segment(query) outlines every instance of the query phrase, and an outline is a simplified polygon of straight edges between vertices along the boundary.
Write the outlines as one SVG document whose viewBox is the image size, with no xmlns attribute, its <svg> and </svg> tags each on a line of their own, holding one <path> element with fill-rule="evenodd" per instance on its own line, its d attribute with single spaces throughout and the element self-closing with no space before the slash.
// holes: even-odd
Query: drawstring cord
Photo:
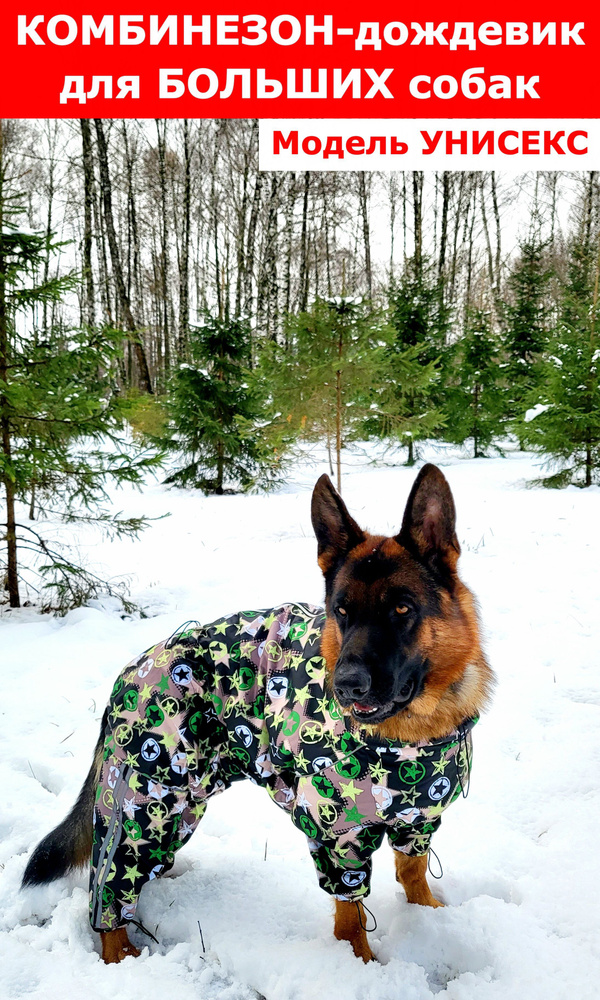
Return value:
<svg viewBox="0 0 600 1000">
<path fill-rule="evenodd" d="M 361 905 L 358 900 L 354 902 L 357 908 L 359 923 L 361 927 L 365 932 L 369 933 L 375 931 L 377 928 L 377 923 L 376 919 L 374 915 L 367 907 L 363 902 L 362 907 L 369 915 L 372 919 L 374 925 L 370 928 L 362 923 Z"/>
<path fill-rule="evenodd" d="M 172 645 L 174 645 L 176 640 L 180 633 L 184 630 L 189 626 L 194 626 L 198 628 L 202 627 L 200 623 L 196 620 L 188 620 L 176 628 L 176 629 L 170 636 L 165 643 L 165 648 L 170 649 Z"/>
<path fill-rule="evenodd" d="M 158 940 L 139 920 L 134 919 L 130 919 L 129 922 L 133 924 L 143 933 L 147 936 L 151 938 L 156 944 L 160 944 Z"/>
<path fill-rule="evenodd" d="M 464 728 L 461 724 L 458 730 L 458 736 L 457 775 L 462 796 L 465 800 L 469 793 L 472 762 L 472 748 L 469 754 L 469 730 Z M 437 880 L 441 879 L 444 873 L 442 865 L 438 855 L 430 845 L 428 852 L 427 869 L 431 876 Z M 433 871 L 431 865 L 431 858 L 432 854 L 435 859 L 439 870 L 439 874 Z M 466 764 L 466 785 L 463 781 L 462 768 Z"/>
<path fill-rule="evenodd" d="M 437 880 L 441 879 L 444 873 L 442 865 L 438 855 L 436 853 L 430 846 L 428 852 L 427 869 L 433 878 Z M 432 854 L 435 858 L 439 867 L 439 874 L 437 874 L 432 870 L 431 865 L 431 856 Z"/>
</svg>

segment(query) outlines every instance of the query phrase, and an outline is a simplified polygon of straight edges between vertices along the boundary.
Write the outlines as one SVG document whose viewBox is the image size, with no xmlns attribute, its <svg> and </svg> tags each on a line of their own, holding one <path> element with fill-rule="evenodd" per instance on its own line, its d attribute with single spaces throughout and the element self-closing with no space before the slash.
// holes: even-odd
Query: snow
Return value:
<svg viewBox="0 0 600 1000">
<path fill-rule="evenodd" d="M 524 417 L 524 421 L 528 423 L 535 419 L 538 416 L 545 412 L 552 407 L 550 404 L 545 404 L 539 403 L 534 406 L 526 411 Z"/>
<path fill-rule="evenodd" d="M 113 967 L 99 960 L 99 941 L 87 922 L 86 873 L 20 893 L 19 883 L 29 851 L 68 811 L 87 771 L 101 713 L 115 676 L 127 660 L 189 619 L 206 621 L 242 607 L 264 607 L 288 600 L 321 601 L 322 588 L 309 516 L 311 486 L 327 467 L 318 449 L 295 467 L 289 484 L 272 495 L 207 497 L 150 483 L 141 494 L 120 490 L 113 502 L 125 514 L 172 515 L 154 523 L 139 539 L 101 543 L 90 529 L 77 529 L 78 552 L 109 576 L 130 576 L 132 595 L 153 618 L 123 618 L 115 599 L 73 611 L 62 620 L 40 615 L 32 608 L 0 615 L 2 686 L 0 742 L 0 997 L 57 1000 L 161 1000 L 176 993 L 178 1000 L 311 1000 L 321 996 L 338 1000 L 515 1000 L 583 1000 L 596 996 L 600 974 L 597 833 L 600 816 L 600 678 L 598 670 L 598 489 L 556 491 L 525 488 L 527 480 L 540 476 L 540 462 L 531 455 L 508 451 L 506 458 L 470 459 L 459 449 L 428 447 L 426 457 L 444 467 L 456 499 L 463 576 L 479 597 L 490 659 L 499 679 L 493 707 L 474 730 L 474 767 L 469 798 L 450 807 L 433 842 L 445 873 L 432 887 L 448 904 L 438 911 L 409 905 L 393 878 L 392 854 L 386 845 L 375 854 L 373 891 L 367 902 L 379 925 L 368 938 L 380 963 L 364 966 L 332 933 L 331 901 L 318 887 L 303 836 L 261 789 L 244 782 L 213 801 L 191 842 L 179 853 L 172 875 L 145 886 L 138 915 L 160 943 L 133 934 L 144 954 Z M 366 447 L 348 456 L 343 482 L 345 500 L 360 524 L 381 531 L 397 531 L 415 470 L 368 462 L 376 456 Z M 56 537 L 67 530 L 47 527 Z"/>
</svg>

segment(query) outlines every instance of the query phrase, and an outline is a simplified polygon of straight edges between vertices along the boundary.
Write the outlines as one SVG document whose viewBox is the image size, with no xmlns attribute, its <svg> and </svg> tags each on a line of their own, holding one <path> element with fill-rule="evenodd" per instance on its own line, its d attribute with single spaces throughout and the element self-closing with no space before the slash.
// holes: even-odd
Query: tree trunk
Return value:
<svg viewBox="0 0 600 1000">
<path fill-rule="evenodd" d="M 160 263 L 161 323 L 163 331 L 164 353 L 164 362 L 163 379 L 166 383 L 170 367 L 170 322 L 168 290 L 169 270 L 167 197 L 166 171 L 167 119 L 161 119 L 156 120 L 160 197 L 161 201 L 160 248 Z"/>
<path fill-rule="evenodd" d="M 37 446 L 37 442 L 34 436 L 32 439 L 32 449 L 33 453 L 32 458 L 31 489 L 29 511 L 29 520 L 35 520 L 36 500 L 36 486 L 37 484 L 36 479 L 37 465 L 35 453 L 35 449 Z"/>
<path fill-rule="evenodd" d="M 594 201 L 594 183 L 596 171 L 587 171 L 587 185 L 584 204 L 584 237 L 586 249 L 590 247 L 591 241 Z"/>
<path fill-rule="evenodd" d="M 485 246 L 487 258 L 488 272 L 488 276 L 496 315 L 500 315 L 501 306 L 498 300 L 498 291 L 496 287 L 496 283 L 494 271 L 494 259 L 492 253 L 492 242 L 490 238 L 490 232 L 487 219 L 487 214 L 485 204 L 485 173 L 482 172 L 479 176 L 479 196 L 481 203 L 481 220 L 483 224 L 483 233 L 485 237 Z"/>
<path fill-rule="evenodd" d="M 485 173 L 481 172 L 479 179 L 479 189 L 483 227 L 485 239 L 488 268 L 488 275 L 491 289 L 493 289 L 494 281 L 494 267 L 489 229 L 487 219 L 485 200 Z"/>
<path fill-rule="evenodd" d="M 309 282 L 308 259 L 308 210 L 310 179 L 310 171 L 304 172 L 304 183 L 301 238 L 301 254 L 299 276 L 299 310 L 302 312 L 306 311 L 308 302 Z"/>
<path fill-rule="evenodd" d="M 132 265 L 128 272 L 127 292 L 130 302 L 135 299 L 137 306 L 136 310 L 132 310 L 136 316 L 139 325 L 143 325 L 144 309 L 144 297 L 142 289 L 141 268 L 141 253 L 137 211 L 136 204 L 136 186 L 134 178 L 134 160 L 136 153 L 128 137 L 128 127 L 127 120 L 122 120 L 122 126 L 127 177 L 128 231 L 128 238 L 131 246 L 133 259 Z M 131 342 L 128 342 L 128 350 L 131 357 Z"/>
<path fill-rule="evenodd" d="M 585 478 L 585 486 L 588 487 L 592 485 L 592 454 L 591 443 L 588 436 L 588 439 L 586 445 Z"/>
<path fill-rule="evenodd" d="M 596 372 L 597 337 L 596 328 L 600 287 L 600 234 L 598 240 L 598 250 L 596 258 L 592 302 L 592 307 L 590 311 L 590 373 L 588 383 L 588 392 L 590 399 L 590 414 L 594 412 L 595 402 L 598 392 L 598 380 Z M 593 476 L 592 428 L 588 426 L 586 446 L 586 461 L 585 465 L 586 473 L 585 486 L 592 486 Z"/>
<path fill-rule="evenodd" d="M 331 436 L 329 417 L 327 418 L 326 435 L 327 451 L 330 476 L 333 477 L 334 475 L 334 470 L 332 457 Z"/>
<path fill-rule="evenodd" d="M 389 269 L 389 281 L 393 281 L 394 269 L 395 232 L 397 205 L 397 194 L 398 194 L 396 173 L 392 172 L 390 175 L 388 191 L 390 203 L 390 246 Z"/>
<path fill-rule="evenodd" d="M 262 251 L 259 264 L 257 288 L 257 328 L 259 333 L 272 340 L 277 340 L 277 315 L 278 293 L 277 270 L 277 253 L 278 243 L 277 220 L 280 182 L 278 173 L 274 171 L 271 175 L 271 180 L 266 211 Z"/>
<path fill-rule="evenodd" d="M 442 173 L 442 207 L 440 229 L 440 245 L 438 261 L 438 284 L 443 290 L 448 236 L 448 222 L 450 195 L 450 186 L 451 174 L 449 170 Z"/>
<path fill-rule="evenodd" d="M 422 272 L 422 252 L 423 248 L 422 229 L 422 208 L 423 178 L 424 176 L 422 171 L 412 171 L 413 191 L 413 207 L 414 229 L 414 248 L 415 270 L 417 275 L 420 276 Z"/>
<path fill-rule="evenodd" d="M 20 607 L 17 550 L 15 506 L 15 485 L 11 475 L 12 467 L 12 449 L 9 402 L 0 389 L 0 430 L 3 460 L 2 480 L 4 485 L 6 505 L 6 522 L 7 574 L 6 578 L 10 607 Z M 0 243 L 0 385 L 7 385 L 9 354 L 8 320 L 6 298 L 6 287 L 7 261 Z M 0 235 L 3 231 L 4 219 L 4 190 L 5 160 L 3 123 L 0 119 Z"/>
<path fill-rule="evenodd" d="M 245 258 L 245 313 L 248 319 L 252 316 L 252 293 L 253 273 L 253 268 L 252 264 L 256 256 L 256 235 L 261 198 L 262 186 L 264 174 L 257 171 L 256 176 L 248 229 Z"/>
<path fill-rule="evenodd" d="M 405 262 L 407 255 L 407 211 L 406 213 L 407 199 L 406 172 L 403 172 L 402 177 L 402 205 L 403 227 L 403 259 Z"/>
<path fill-rule="evenodd" d="M 467 273 L 465 294 L 464 315 L 464 323 L 466 327 L 468 314 L 471 303 L 471 293 L 473 273 L 473 235 L 475 218 L 476 198 L 476 188 L 474 185 L 473 192 L 473 202 L 469 229 L 468 244 L 467 269 Z"/>
<path fill-rule="evenodd" d="M 341 363 L 343 355 L 343 330 L 340 325 L 338 344 L 338 358 L 340 366 L 336 372 L 336 455 L 337 477 L 337 490 L 341 495 L 341 457 L 342 435 L 342 378 Z"/>
<path fill-rule="evenodd" d="M 460 176 L 458 192 L 458 197 L 455 210 L 454 223 L 452 253 L 450 273 L 450 300 L 454 300 L 458 259 L 458 238 L 463 210 L 463 197 L 465 186 L 466 173 L 461 171 Z"/>
<path fill-rule="evenodd" d="M 15 509 L 15 488 L 9 474 L 5 472 L 3 478 L 5 488 L 6 508 L 6 525 L 7 569 L 6 579 L 9 596 L 10 607 L 20 607 L 20 600 L 17 555 L 16 522 Z M 10 423 L 7 414 L 3 411 L 0 419 L 2 438 L 2 448 L 5 464 L 9 469 L 12 457 L 10 433 Z M 6 403 L 0 396 L 0 408 L 4 411 Z M 0 359 L 0 378 L 2 378 L 2 364 Z M 0 344 L 0 353 L 3 348 Z"/>
<path fill-rule="evenodd" d="M 327 295 L 330 299 L 332 295 L 330 240 L 329 227 L 329 209 L 330 207 L 328 193 L 326 185 L 326 176 L 323 172 L 321 177 L 322 211 L 322 223 L 324 239 L 325 262 L 327 291 Z"/>
<path fill-rule="evenodd" d="M 131 340 L 134 346 L 138 368 L 140 387 L 145 393 L 152 394 L 152 389 L 146 356 L 133 316 L 125 285 L 114 222 L 112 203 L 112 189 L 109 172 L 107 144 L 101 119 L 95 119 L 100 173 L 100 183 L 109 248 L 119 303 L 127 331 L 131 334 Z"/>
<path fill-rule="evenodd" d="M 501 291 L 501 235 L 502 231 L 498 201 L 496 179 L 495 171 L 491 171 L 491 186 L 493 210 L 496 230 L 496 241 L 494 271 L 495 271 L 495 283 L 497 296 L 500 297 Z"/>
<path fill-rule="evenodd" d="M 218 315 L 219 319 L 223 318 L 224 311 L 222 283 L 221 278 L 219 247 L 219 213 L 217 208 L 216 181 L 217 160 L 218 152 L 215 155 L 215 159 L 211 176 L 211 207 L 212 237 L 214 256 L 214 261 L 215 283 Z"/>
<path fill-rule="evenodd" d="M 81 119 L 80 124 L 82 140 L 84 195 L 84 227 L 83 250 L 83 271 L 85 294 L 85 321 L 89 327 L 93 327 L 95 323 L 95 294 L 92 261 L 93 224 L 94 176 L 91 129 L 90 121 L 86 119 Z"/>
<path fill-rule="evenodd" d="M 359 178 L 359 202 L 362 219 L 362 224 L 365 260 L 365 270 L 368 298 L 372 301 L 372 274 L 369 221 L 368 196 L 366 181 L 366 171 L 361 171 L 358 176 Z"/>
<path fill-rule="evenodd" d="M 48 166 L 48 182 L 46 191 L 47 201 L 46 224 L 46 238 L 48 246 L 45 256 L 43 272 L 43 284 L 47 283 L 49 278 L 50 260 L 51 253 L 49 248 L 53 227 L 53 206 L 55 190 L 55 172 L 56 168 L 55 153 L 56 140 L 57 136 L 56 129 L 56 122 L 48 123 L 49 130 L 53 129 L 53 135 L 49 131 L 48 140 L 49 147 Z M 48 334 L 48 305 L 53 305 L 44 298 L 43 305 L 43 320 L 42 327 L 46 337 Z M 34 330 L 34 342 L 37 341 L 37 334 Z"/>
<path fill-rule="evenodd" d="M 98 283 L 100 302 L 104 321 L 110 326 L 114 326 L 113 304 L 111 298 L 111 290 L 108 275 L 108 268 L 104 219 L 94 189 L 93 196 L 93 210 L 95 223 L 99 277 Z"/>
<path fill-rule="evenodd" d="M 217 441 L 217 476 L 215 492 L 218 495 L 223 495 L 224 465 L 224 444 L 222 440 Z"/>
<path fill-rule="evenodd" d="M 179 351 L 181 358 L 186 358 L 187 350 L 189 327 L 189 262 L 191 214 L 191 157 L 189 133 L 189 120 L 184 118 L 183 125 L 184 153 L 184 173 L 182 235 L 179 274 Z"/>
<path fill-rule="evenodd" d="M 287 181 L 288 186 L 286 204 L 286 216 L 284 246 L 285 244 L 284 287 L 283 295 L 284 311 L 286 315 L 290 312 L 291 304 L 291 287 L 292 253 L 294 222 L 294 212 L 296 196 L 296 175 L 293 173 L 289 173 Z"/>
<path fill-rule="evenodd" d="M 236 235 L 237 243 L 237 269 L 235 299 L 235 317 L 238 318 L 241 314 L 246 262 L 245 255 L 245 248 L 246 222 L 248 209 L 250 168 L 252 157 L 252 142 L 251 140 L 244 157 L 244 167 L 242 177 L 242 196 L 240 208 L 238 214 L 238 231 Z"/>
<path fill-rule="evenodd" d="M 482 219 L 484 233 L 486 246 L 488 269 L 488 274 L 493 303 L 496 317 L 500 317 L 502 313 L 502 304 L 500 300 L 491 242 L 486 209 L 485 194 L 485 180 L 486 176 L 483 172 L 480 174 L 479 185 Z"/>
</svg>

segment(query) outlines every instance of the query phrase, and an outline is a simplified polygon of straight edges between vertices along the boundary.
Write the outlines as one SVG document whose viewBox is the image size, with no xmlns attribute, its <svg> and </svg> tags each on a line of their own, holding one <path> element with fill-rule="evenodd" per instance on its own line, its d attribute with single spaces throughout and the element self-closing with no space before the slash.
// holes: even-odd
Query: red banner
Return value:
<svg viewBox="0 0 600 1000">
<path fill-rule="evenodd" d="M 322 14 L 310 8 L 271 2 L 234 8 L 219 4 L 191 14 L 189 6 L 157 4 L 146 13 L 130 4 L 125 9 L 69 2 L 55 6 L 6 3 L 0 14 L 1 116 L 6 117 L 98 117 L 421 118 L 600 118 L 597 79 L 600 7 L 534 2 L 502 3 L 501 9 L 472 2 L 418 4 L 412 10 L 387 1 L 376 5 L 338 4 Z"/>
</svg>

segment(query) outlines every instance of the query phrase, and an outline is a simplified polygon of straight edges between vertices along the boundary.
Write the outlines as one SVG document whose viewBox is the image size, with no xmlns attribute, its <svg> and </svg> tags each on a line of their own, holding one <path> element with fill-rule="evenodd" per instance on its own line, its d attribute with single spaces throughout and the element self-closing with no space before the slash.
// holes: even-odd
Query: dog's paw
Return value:
<svg viewBox="0 0 600 1000">
<path fill-rule="evenodd" d="M 129 943 L 111 952 L 110 952 L 104 960 L 106 964 L 115 964 L 120 962 L 127 957 L 138 957 L 142 953 L 133 944 Z"/>
<path fill-rule="evenodd" d="M 126 929 L 124 928 L 119 928 L 115 930 L 107 932 L 101 934 L 102 954 L 103 961 L 107 964 L 115 964 L 122 961 L 127 957 L 137 957 L 142 953 L 129 940 Z"/>
<path fill-rule="evenodd" d="M 361 959 L 365 963 L 378 961 L 367 944 L 363 945 L 357 942 L 353 942 L 352 945 L 355 956 Z"/>
</svg>

